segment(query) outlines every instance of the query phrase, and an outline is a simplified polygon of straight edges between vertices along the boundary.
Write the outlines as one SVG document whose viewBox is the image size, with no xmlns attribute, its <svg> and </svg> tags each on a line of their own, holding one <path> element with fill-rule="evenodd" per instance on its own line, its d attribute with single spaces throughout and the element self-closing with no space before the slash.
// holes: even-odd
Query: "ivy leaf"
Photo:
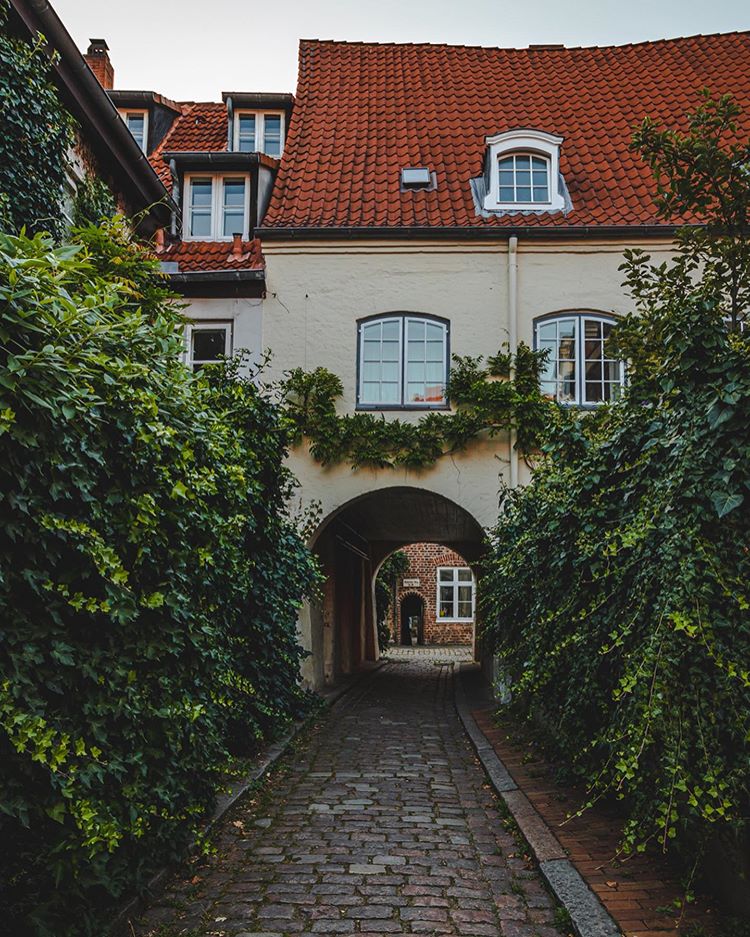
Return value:
<svg viewBox="0 0 750 937">
<path fill-rule="evenodd" d="M 742 504 L 744 500 L 744 496 L 739 493 L 732 494 L 725 492 L 712 492 L 711 499 L 719 518 L 724 517 Z"/>
</svg>

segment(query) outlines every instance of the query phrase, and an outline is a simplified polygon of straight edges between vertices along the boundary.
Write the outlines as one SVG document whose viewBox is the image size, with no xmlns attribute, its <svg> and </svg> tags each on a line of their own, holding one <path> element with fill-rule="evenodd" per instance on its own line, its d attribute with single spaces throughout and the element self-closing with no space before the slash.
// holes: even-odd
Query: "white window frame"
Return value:
<svg viewBox="0 0 750 937">
<path fill-rule="evenodd" d="M 130 131 L 128 119 L 129 115 L 138 115 L 144 117 L 143 142 L 140 148 L 145 154 L 148 150 L 149 116 L 148 109 L 132 108 L 126 108 L 119 111 L 121 117 Z"/>
<path fill-rule="evenodd" d="M 545 153 L 514 151 L 513 152 L 500 154 L 497 158 L 496 170 L 499 175 L 501 163 L 507 160 L 513 160 L 513 182 L 512 186 L 514 193 L 513 204 L 530 208 L 549 207 L 551 191 L 550 166 L 550 159 Z M 517 157 L 526 157 L 530 160 L 529 169 L 531 176 L 529 187 L 532 198 L 524 201 L 517 197 L 517 190 L 521 187 L 518 183 L 518 172 L 523 171 L 517 168 Z M 533 173 L 539 170 L 534 170 L 533 159 L 543 161 L 546 180 L 545 186 L 548 198 L 535 200 L 533 196 L 536 186 L 533 181 Z M 503 187 L 498 181 L 498 191 Z"/>
<path fill-rule="evenodd" d="M 576 320 L 575 351 L 575 399 L 557 401 L 564 406 L 573 406 L 583 408 L 595 408 L 610 401 L 585 401 L 585 322 L 592 321 L 613 326 L 617 324 L 617 319 L 613 316 L 586 310 L 571 310 L 544 316 L 534 320 L 534 346 L 536 350 L 541 350 L 541 341 L 539 335 L 539 330 L 541 326 L 572 320 Z M 625 385 L 625 361 L 619 361 L 619 385 L 622 391 Z"/>
<path fill-rule="evenodd" d="M 184 361 L 187 367 L 192 371 L 196 363 L 203 364 L 216 363 L 207 361 L 195 360 L 192 353 L 192 338 L 194 333 L 200 331 L 213 331 L 221 329 L 225 329 L 225 357 L 231 357 L 233 346 L 233 320 L 191 320 L 186 324 L 184 340 Z"/>
<path fill-rule="evenodd" d="M 450 327 L 448 322 L 442 319 L 427 315 L 403 313 L 378 315 L 362 320 L 358 323 L 358 357 L 357 410 L 448 409 L 448 384 L 450 349 Z M 409 322 L 419 322 L 440 326 L 443 331 L 443 357 L 442 366 L 444 393 L 442 401 L 404 401 L 407 384 L 407 346 L 406 331 Z M 399 398 L 396 402 L 364 402 L 364 364 L 365 342 L 363 336 L 364 329 L 374 323 L 399 322 L 399 351 L 398 368 L 400 377 Z"/>
<path fill-rule="evenodd" d="M 489 162 L 490 174 L 488 191 L 484 201 L 484 209 L 492 211 L 503 210 L 523 212 L 546 212 L 564 210 L 565 200 L 559 186 L 559 153 L 563 137 L 532 129 L 510 131 L 485 138 L 489 151 Z M 499 191 L 499 160 L 509 155 L 527 155 L 545 157 L 548 162 L 548 202 L 535 202 L 501 201 Z"/>
<path fill-rule="evenodd" d="M 271 158 L 280 159 L 283 154 L 286 134 L 286 115 L 285 111 L 265 110 L 239 109 L 234 112 L 233 139 L 233 146 L 235 151 L 239 151 L 240 117 L 255 116 L 255 148 L 252 152 L 260 152 L 265 153 L 265 118 L 268 116 L 280 118 L 280 150 L 278 156 L 271 156 Z"/>
<path fill-rule="evenodd" d="M 437 623 L 473 623 L 475 619 L 476 593 L 476 582 L 474 574 L 470 567 L 448 567 L 442 566 L 437 568 L 436 596 L 435 617 Z M 471 586 L 471 617 L 460 617 L 455 614 L 458 608 L 458 586 Z M 440 616 L 441 602 L 440 592 L 441 587 L 451 587 L 453 591 L 453 615 L 449 617 Z M 452 579 L 451 583 L 441 582 L 441 572 L 452 572 Z M 471 574 L 471 580 L 458 580 L 458 571 L 464 572 L 468 570 Z"/>
<path fill-rule="evenodd" d="M 246 173 L 229 172 L 220 174 L 195 172 L 185 174 L 184 182 L 183 221 L 183 240 L 190 241 L 219 241 L 232 242 L 232 235 L 223 235 L 223 183 L 225 179 L 243 179 L 245 183 L 245 195 L 242 235 L 244 241 L 249 240 L 250 190 L 250 176 Z M 190 230 L 191 222 L 191 192 L 193 179 L 212 179 L 211 218 L 211 233 L 207 235 L 192 235 Z"/>
</svg>

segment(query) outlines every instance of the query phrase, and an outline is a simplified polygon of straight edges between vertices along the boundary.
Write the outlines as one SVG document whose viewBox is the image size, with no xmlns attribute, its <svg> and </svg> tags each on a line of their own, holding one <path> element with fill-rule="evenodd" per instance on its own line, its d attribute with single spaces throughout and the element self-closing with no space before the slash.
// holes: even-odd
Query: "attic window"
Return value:
<svg viewBox="0 0 750 937">
<path fill-rule="evenodd" d="M 433 175 L 428 167 L 407 167 L 401 169 L 401 187 L 402 191 L 431 189 L 435 187 Z"/>
<path fill-rule="evenodd" d="M 490 212 L 497 211 L 545 212 L 566 210 L 566 191 L 559 169 L 559 152 L 563 137 L 532 129 L 520 129 L 485 138 L 488 146 L 485 168 L 483 209 Z"/>
</svg>

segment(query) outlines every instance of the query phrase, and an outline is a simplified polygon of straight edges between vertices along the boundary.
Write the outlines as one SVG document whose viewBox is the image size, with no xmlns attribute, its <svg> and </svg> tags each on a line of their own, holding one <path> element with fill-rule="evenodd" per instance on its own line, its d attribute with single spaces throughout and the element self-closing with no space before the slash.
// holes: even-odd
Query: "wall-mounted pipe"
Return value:
<svg viewBox="0 0 750 937">
<path fill-rule="evenodd" d="M 515 356 L 518 345 L 518 237 L 514 235 L 508 238 L 508 324 L 509 348 L 511 355 Z M 518 485 L 518 452 L 516 448 L 517 435 L 515 430 L 511 430 L 509 442 L 510 448 L 509 456 L 510 462 L 510 487 L 515 489 Z M 510 376 L 512 380 L 515 376 L 514 360 L 512 359 Z"/>
</svg>

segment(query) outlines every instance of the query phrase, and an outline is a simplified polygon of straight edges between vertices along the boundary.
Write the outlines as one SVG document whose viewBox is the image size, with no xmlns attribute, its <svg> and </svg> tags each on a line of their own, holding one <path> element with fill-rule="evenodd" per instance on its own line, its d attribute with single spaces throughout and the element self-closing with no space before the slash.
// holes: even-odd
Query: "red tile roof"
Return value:
<svg viewBox="0 0 750 937">
<path fill-rule="evenodd" d="M 750 135 L 750 32 L 743 32 L 610 47 L 555 49 L 507 49 L 430 45 L 367 44 L 304 40 L 300 46 L 300 76 L 294 111 L 277 181 L 263 228 L 408 227 L 598 226 L 658 224 L 649 170 L 629 148 L 633 128 L 645 116 L 684 126 L 684 113 L 698 103 L 698 90 L 707 86 L 715 93 L 732 92 L 745 107 L 742 132 Z M 564 136 L 560 167 L 572 199 L 573 211 L 563 214 L 518 214 L 480 218 L 475 209 L 468 180 L 482 174 L 486 135 L 526 126 Z M 400 192 L 399 173 L 403 166 L 426 165 L 437 173 L 437 191 Z"/>
<path fill-rule="evenodd" d="M 259 238 L 242 244 L 242 255 L 238 258 L 234 258 L 232 252 L 232 243 L 225 241 L 182 241 L 158 253 L 158 260 L 166 262 L 178 262 L 180 272 L 256 269 L 264 269 L 264 261 Z"/>
</svg>

